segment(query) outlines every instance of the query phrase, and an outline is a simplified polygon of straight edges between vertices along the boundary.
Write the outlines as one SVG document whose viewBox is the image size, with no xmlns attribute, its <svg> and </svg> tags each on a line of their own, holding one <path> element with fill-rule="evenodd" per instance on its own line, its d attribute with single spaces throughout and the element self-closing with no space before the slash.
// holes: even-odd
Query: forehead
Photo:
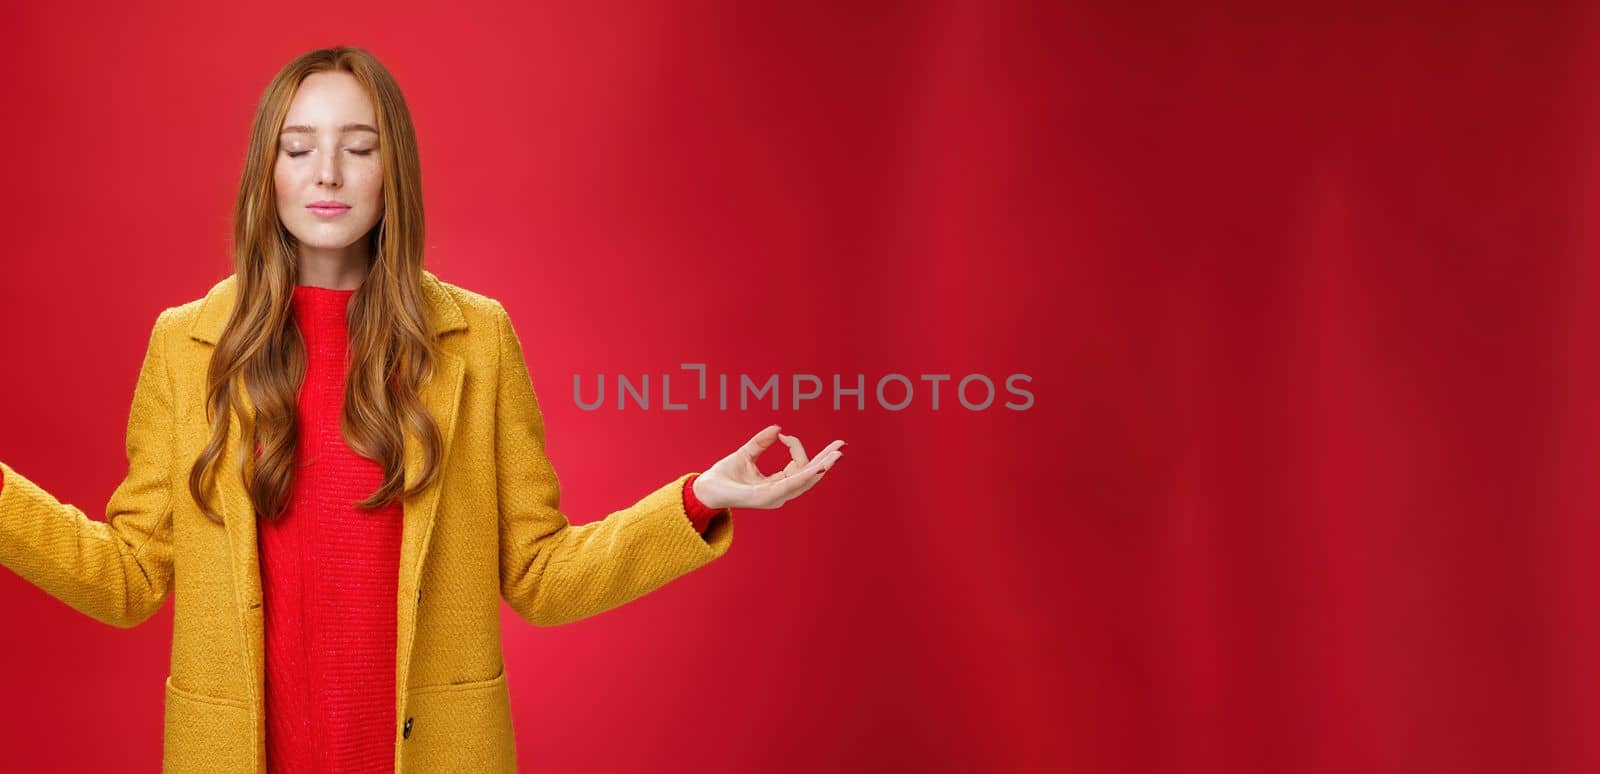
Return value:
<svg viewBox="0 0 1600 774">
<path fill-rule="evenodd" d="M 353 76 L 342 72 L 319 72 L 307 76 L 297 88 L 284 122 L 286 131 L 291 127 L 312 127 L 318 132 L 337 132 L 351 124 L 376 125 L 375 109 L 365 90 Z"/>
</svg>

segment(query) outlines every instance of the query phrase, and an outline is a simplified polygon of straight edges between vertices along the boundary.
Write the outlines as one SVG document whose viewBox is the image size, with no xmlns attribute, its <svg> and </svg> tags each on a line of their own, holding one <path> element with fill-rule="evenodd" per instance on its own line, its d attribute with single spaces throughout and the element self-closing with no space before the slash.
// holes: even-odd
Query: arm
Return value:
<svg viewBox="0 0 1600 774">
<path fill-rule="evenodd" d="M 495 430 L 497 480 L 500 524 L 500 579 L 502 596 L 521 617 L 538 626 L 555 626 L 596 615 L 637 598 L 725 554 L 733 538 L 732 512 L 726 508 L 711 520 L 703 536 L 695 531 L 686 507 L 683 488 L 695 472 L 686 473 L 652 491 L 637 502 L 598 521 L 574 526 L 559 508 L 560 492 L 556 474 L 546 455 L 544 422 L 515 330 L 502 307 L 496 307 L 500 357 Z"/>
<path fill-rule="evenodd" d="M 80 508 L 63 503 L 11 467 L 0 461 L 0 476 L 6 484 L 0 490 L 0 563 L 64 603 L 102 622 L 125 628 L 145 621 L 159 609 L 168 595 L 172 574 L 170 466 L 172 415 L 163 331 L 166 312 L 161 313 L 152 331 L 136 384 L 126 430 L 127 473 L 107 503 L 105 522 L 89 518 Z"/>
</svg>

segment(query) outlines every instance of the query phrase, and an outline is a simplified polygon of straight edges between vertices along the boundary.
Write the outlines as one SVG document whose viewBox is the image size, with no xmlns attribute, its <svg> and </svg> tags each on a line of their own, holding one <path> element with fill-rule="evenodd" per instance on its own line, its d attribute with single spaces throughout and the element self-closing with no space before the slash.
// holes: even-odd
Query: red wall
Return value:
<svg viewBox="0 0 1600 774">
<path fill-rule="evenodd" d="M 908 4 L 715 2 L 556 8 L 154 5 L 133 13 L 55 3 L 18 10 L 0 29 L 0 229 L 7 237 L 0 288 L 0 458 L 96 516 L 123 473 L 122 433 L 141 350 L 158 311 L 197 297 L 227 272 L 228 219 L 254 102 L 275 70 L 304 49 L 348 42 L 383 58 L 406 92 L 423 147 L 432 271 L 506 303 L 524 341 L 572 520 L 597 519 L 682 472 L 703 469 L 772 421 L 816 448 L 843 437 L 848 455 L 815 490 L 777 511 L 742 511 L 729 555 L 628 606 L 564 628 L 536 629 L 504 611 L 506 654 L 523 768 L 540 771 L 703 771 L 1582 772 L 1600 767 L 1600 524 L 1598 299 L 1593 17 L 1570 9 L 1508 10 L 1509 3 L 1249 4 Z M 0 574 L 0 745 L 9 768 L 154 770 L 158 765 L 172 606 L 127 632 L 92 622 L 7 572 Z M 577 408 L 572 377 L 673 373 L 677 404 L 698 361 L 715 376 L 865 375 L 867 402 L 718 410 L 714 396 L 683 411 Z M 901 412 L 875 405 L 872 384 L 886 374 L 950 374 L 937 411 L 924 391 Z M 976 372 L 1002 390 L 986 411 L 955 402 L 953 381 Z M 1027 373 L 1033 406 L 1008 410 L 1004 379 Z"/>
</svg>

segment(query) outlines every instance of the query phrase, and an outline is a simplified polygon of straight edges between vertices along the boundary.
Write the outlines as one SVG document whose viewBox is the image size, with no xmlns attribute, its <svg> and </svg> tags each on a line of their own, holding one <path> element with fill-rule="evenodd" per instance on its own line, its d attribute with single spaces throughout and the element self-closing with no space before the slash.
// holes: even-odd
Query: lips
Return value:
<svg viewBox="0 0 1600 774">
<path fill-rule="evenodd" d="M 307 209 L 314 214 L 322 216 L 333 216 L 345 213 L 350 209 L 350 206 L 336 201 L 318 201 L 307 205 Z"/>
</svg>

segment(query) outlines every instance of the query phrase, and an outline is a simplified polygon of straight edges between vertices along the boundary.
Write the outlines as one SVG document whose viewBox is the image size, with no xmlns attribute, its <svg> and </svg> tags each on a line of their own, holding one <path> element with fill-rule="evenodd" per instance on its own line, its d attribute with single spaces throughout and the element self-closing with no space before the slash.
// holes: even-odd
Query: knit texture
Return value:
<svg viewBox="0 0 1600 774">
<path fill-rule="evenodd" d="M 396 589 L 403 524 L 399 501 L 372 512 L 353 507 L 381 485 L 384 473 L 377 462 L 357 455 L 343 439 L 340 424 L 349 351 L 346 309 L 355 291 L 295 286 L 292 312 L 306 346 L 307 371 L 298 398 L 299 427 L 291 495 L 286 514 L 277 521 L 258 518 L 265 623 L 267 758 L 269 772 L 391 772 L 394 764 L 390 730 L 395 724 Z"/>
<path fill-rule="evenodd" d="M 699 473 L 694 473 L 686 481 L 684 487 L 684 499 L 685 511 L 694 527 L 696 532 L 704 534 L 712 517 L 718 514 L 720 510 L 707 507 L 693 494 L 692 486 Z M 3 479 L 0 479 L 0 486 L 3 486 Z"/>
</svg>

